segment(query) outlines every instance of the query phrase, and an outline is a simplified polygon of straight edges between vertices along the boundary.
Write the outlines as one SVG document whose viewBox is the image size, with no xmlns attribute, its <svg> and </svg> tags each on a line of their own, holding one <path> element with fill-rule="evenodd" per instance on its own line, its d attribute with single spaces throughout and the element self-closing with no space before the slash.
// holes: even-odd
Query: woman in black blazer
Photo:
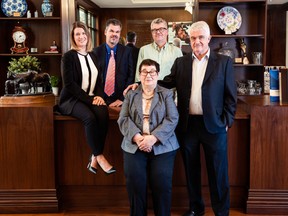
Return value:
<svg viewBox="0 0 288 216">
<path fill-rule="evenodd" d="M 65 53 L 62 60 L 63 74 L 62 74 L 64 85 L 60 95 L 59 106 L 60 112 L 65 115 L 70 115 L 79 119 L 83 122 L 85 128 L 85 132 L 88 144 L 92 150 L 92 154 L 88 166 L 87 165 L 88 170 L 95 174 L 97 173 L 97 163 L 101 167 L 106 174 L 110 174 L 116 171 L 110 163 L 106 159 L 103 154 L 104 145 L 108 129 L 108 124 L 109 118 L 108 109 L 103 98 L 104 94 L 101 77 L 96 66 L 96 57 L 91 53 L 92 49 L 91 36 L 87 27 L 83 22 L 75 22 L 70 34 L 71 50 Z"/>
</svg>

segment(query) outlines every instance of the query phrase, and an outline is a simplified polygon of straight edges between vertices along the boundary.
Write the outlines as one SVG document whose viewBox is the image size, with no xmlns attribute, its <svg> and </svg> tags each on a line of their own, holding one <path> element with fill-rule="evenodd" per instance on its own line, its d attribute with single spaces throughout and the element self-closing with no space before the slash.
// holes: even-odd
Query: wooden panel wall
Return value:
<svg viewBox="0 0 288 216">
<path fill-rule="evenodd" d="M 153 19 L 160 17 L 164 19 L 168 22 L 177 21 L 175 22 L 184 21 L 192 21 L 192 15 L 183 9 L 185 8 L 183 7 L 179 8 L 155 8 L 119 9 L 113 8 L 113 14 L 111 9 L 101 9 L 100 12 L 101 16 L 99 17 L 100 27 L 100 43 L 105 42 L 105 37 L 104 33 L 106 20 L 110 18 L 115 18 L 119 19 L 122 23 L 123 27 L 121 36 L 125 37 L 127 32 L 131 30 L 136 32 L 138 36 L 136 47 L 140 47 L 151 42 L 152 41 L 150 29 L 150 24 Z"/>
<path fill-rule="evenodd" d="M 155 18 L 160 17 L 164 18 L 167 22 L 178 21 L 188 21 L 192 20 L 192 16 L 186 11 L 182 8 L 154 8 L 120 9 L 113 8 L 113 14 L 111 9 L 102 9 L 99 11 L 100 17 L 99 16 L 100 28 L 100 43 L 106 42 L 105 41 L 104 31 L 105 27 L 105 23 L 107 19 L 112 18 L 111 14 L 116 18 L 120 20 L 123 24 L 122 37 L 125 37 L 127 31 L 132 30 L 138 34 L 138 38 L 136 46 L 140 47 L 152 41 L 150 30 L 150 22 Z M 288 9 L 288 3 L 283 5 L 268 5 L 267 32 L 267 44 L 266 61 L 267 65 L 285 65 L 285 58 L 286 36 L 286 12 Z"/>
<path fill-rule="evenodd" d="M 287 3 L 283 5 L 270 5 L 268 8 L 268 17 L 267 22 L 268 20 L 267 26 L 268 30 L 267 35 L 267 46 L 266 61 L 267 65 L 274 65 L 283 66 L 285 65 L 286 39 L 286 12 L 288 9 L 288 3 Z"/>
</svg>

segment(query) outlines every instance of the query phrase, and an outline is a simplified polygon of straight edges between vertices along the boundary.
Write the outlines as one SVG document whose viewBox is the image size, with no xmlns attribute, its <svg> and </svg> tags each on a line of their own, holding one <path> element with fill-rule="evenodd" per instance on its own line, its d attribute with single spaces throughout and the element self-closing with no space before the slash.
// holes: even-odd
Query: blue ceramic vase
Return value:
<svg viewBox="0 0 288 216">
<path fill-rule="evenodd" d="M 43 16 L 45 17 L 48 16 L 52 16 L 53 14 L 53 4 L 49 1 L 51 0 L 43 0 L 43 2 L 41 6 Z"/>
</svg>

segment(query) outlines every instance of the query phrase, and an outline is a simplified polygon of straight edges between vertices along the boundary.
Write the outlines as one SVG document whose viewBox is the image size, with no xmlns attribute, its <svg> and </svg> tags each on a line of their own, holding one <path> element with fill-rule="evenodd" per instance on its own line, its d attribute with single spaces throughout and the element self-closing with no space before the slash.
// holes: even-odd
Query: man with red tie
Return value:
<svg viewBox="0 0 288 216">
<path fill-rule="evenodd" d="M 103 78 L 104 84 L 105 100 L 107 104 L 111 107 L 118 107 L 122 105 L 124 99 L 123 94 L 124 89 L 130 84 L 134 82 L 134 74 L 133 65 L 132 52 L 131 48 L 125 46 L 119 43 L 122 26 L 121 22 L 115 18 L 107 20 L 105 30 L 106 42 L 97 47 L 93 51 L 97 58 L 99 67 L 99 72 Z"/>
</svg>

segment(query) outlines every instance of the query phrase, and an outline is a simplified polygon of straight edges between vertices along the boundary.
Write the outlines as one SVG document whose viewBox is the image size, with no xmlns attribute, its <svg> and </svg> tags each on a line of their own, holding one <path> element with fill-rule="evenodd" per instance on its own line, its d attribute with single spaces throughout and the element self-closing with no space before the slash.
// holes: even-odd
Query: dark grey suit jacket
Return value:
<svg viewBox="0 0 288 216">
<path fill-rule="evenodd" d="M 237 100 L 237 93 L 236 82 L 233 67 L 233 63 L 231 58 L 211 51 L 202 86 L 202 102 L 203 116 L 206 128 L 211 133 L 218 133 L 225 132 L 226 126 L 231 127 L 232 123 L 233 123 L 236 110 Z M 192 77 L 192 52 L 182 57 L 176 59 L 171 69 L 171 74 L 166 76 L 163 81 L 158 80 L 158 83 L 165 87 L 171 88 L 176 87 L 178 100 L 179 122 L 177 131 L 186 132 L 189 114 L 189 105 L 191 93 Z"/>
<path fill-rule="evenodd" d="M 173 93 L 172 91 L 159 86 L 157 86 L 155 90 L 155 94 L 152 100 L 150 111 L 150 116 L 149 120 L 150 126 L 150 132 L 160 141 L 153 146 L 153 150 L 156 155 L 168 152 L 173 151 L 179 148 L 179 145 L 174 131 L 178 122 L 178 112 L 174 101 L 173 100 Z M 135 153 L 138 148 L 137 144 L 132 142 L 133 137 L 138 133 L 142 134 L 143 122 L 142 99 L 142 87 L 141 85 L 134 91 L 129 91 L 123 103 L 119 117 L 118 122 L 120 130 L 124 136 L 121 147 L 125 151 L 131 153 Z"/>
<path fill-rule="evenodd" d="M 123 101 L 124 99 L 123 92 L 127 86 L 133 83 L 134 83 L 135 72 L 133 68 L 133 65 L 132 52 L 131 48 L 118 44 L 116 56 L 116 64 L 115 87 L 115 91 L 113 95 L 111 97 L 105 98 L 105 99 L 108 105 L 118 99 Z M 98 61 L 98 69 L 100 73 L 103 80 L 104 80 L 104 73 L 106 73 L 106 43 L 102 44 L 96 48 L 94 48 L 93 52 L 96 56 Z"/>
</svg>

